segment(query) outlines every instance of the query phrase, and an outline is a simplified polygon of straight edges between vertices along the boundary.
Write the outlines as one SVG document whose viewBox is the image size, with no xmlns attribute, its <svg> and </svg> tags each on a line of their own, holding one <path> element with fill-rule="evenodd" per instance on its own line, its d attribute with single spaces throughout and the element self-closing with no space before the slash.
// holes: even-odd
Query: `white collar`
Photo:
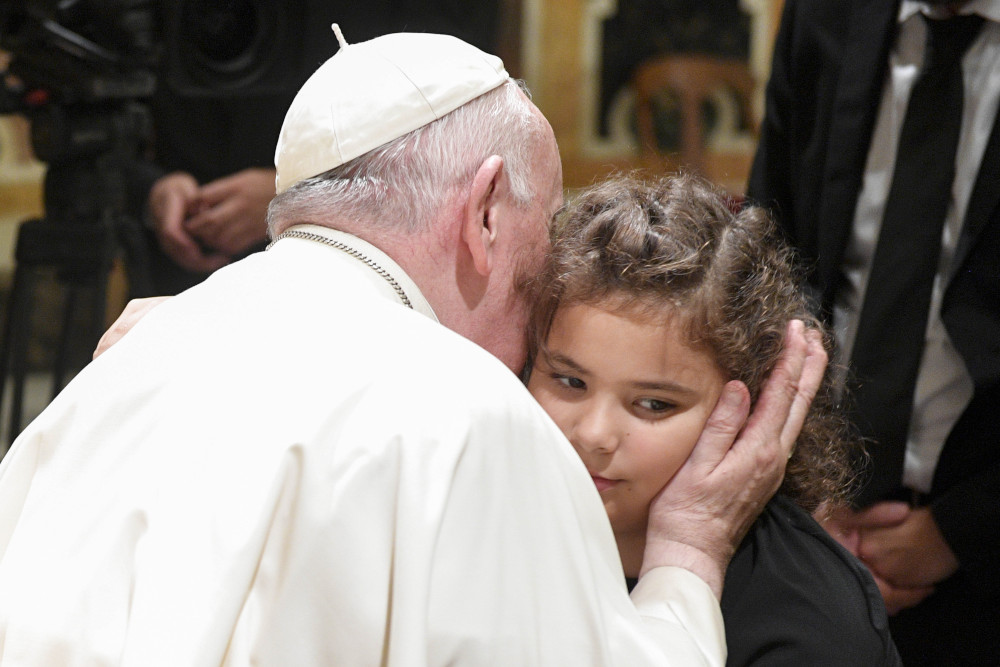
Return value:
<svg viewBox="0 0 1000 667">
<path fill-rule="evenodd" d="M 298 224 L 290 227 L 281 234 L 289 233 L 308 235 L 328 240 L 332 244 L 327 244 L 317 238 L 312 240 L 338 249 L 345 254 L 365 263 L 372 271 L 394 287 L 398 286 L 397 292 L 402 292 L 401 299 L 410 301 L 407 305 L 438 323 L 436 315 L 417 285 L 391 257 L 375 246 L 359 237 L 345 232 L 314 224 Z M 278 237 L 272 244 L 285 239 L 280 233 Z"/>
</svg>

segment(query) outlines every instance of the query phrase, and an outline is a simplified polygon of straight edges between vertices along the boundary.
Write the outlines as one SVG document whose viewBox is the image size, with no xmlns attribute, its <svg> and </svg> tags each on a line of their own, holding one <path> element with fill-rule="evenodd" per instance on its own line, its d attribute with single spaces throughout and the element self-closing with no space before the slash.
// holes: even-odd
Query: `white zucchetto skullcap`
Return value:
<svg viewBox="0 0 1000 667">
<path fill-rule="evenodd" d="M 347 45 L 334 23 L 341 46 L 338 52 L 321 66 L 300 89 L 286 114 L 275 151 L 276 192 L 281 193 L 300 181 L 325 172 L 436 120 L 475 98 L 510 80 L 501 60 L 480 50 L 453 36 L 424 33 L 399 33 L 386 35 L 364 42 Z"/>
</svg>

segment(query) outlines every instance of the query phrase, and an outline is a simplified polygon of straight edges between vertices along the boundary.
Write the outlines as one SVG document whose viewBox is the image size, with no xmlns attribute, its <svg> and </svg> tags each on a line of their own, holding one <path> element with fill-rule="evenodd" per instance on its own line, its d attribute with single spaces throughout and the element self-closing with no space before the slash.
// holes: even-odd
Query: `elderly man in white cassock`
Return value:
<svg viewBox="0 0 1000 667">
<path fill-rule="evenodd" d="M 450 36 L 395 34 L 341 48 L 302 88 L 287 114 L 276 153 L 278 195 L 270 207 L 271 248 L 219 271 L 207 281 L 151 311 L 129 334 L 82 372 L 16 442 L 0 468 L 0 665 L 271 666 L 368 665 L 722 665 L 726 652 L 718 603 L 724 566 L 755 511 L 776 488 L 792 441 L 826 361 L 818 345 L 792 327 L 783 361 L 745 429 L 749 398 L 737 387 L 727 389 L 694 455 L 653 508 L 643 577 L 629 598 L 606 513 L 581 461 L 513 373 L 525 362 L 526 303 L 516 287 L 545 257 L 548 221 L 561 204 L 561 169 L 552 129 L 496 59 Z"/>
</svg>

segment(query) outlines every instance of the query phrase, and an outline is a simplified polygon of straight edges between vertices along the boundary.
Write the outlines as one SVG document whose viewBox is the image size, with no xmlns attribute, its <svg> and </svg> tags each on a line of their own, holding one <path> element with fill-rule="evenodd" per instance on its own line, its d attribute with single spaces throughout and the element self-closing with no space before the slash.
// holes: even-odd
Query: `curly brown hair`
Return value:
<svg viewBox="0 0 1000 667">
<path fill-rule="evenodd" d="M 784 244 L 767 212 L 757 207 L 736 208 L 726 196 L 704 180 L 687 174 L 650 180 L 624 175 L 587 189 L 574 198 L 552 225 L 552 252 L 542 273 L 530 283 L 533 307 L 529 332 L 532 358 L 545 353 L 545 341 L 558 308 L 581 303 L 626 309 L 654 316 L 681 318 L 682 329 L 692 347 L 709 351 L 725 377 L 745 383 L 755 404 L 764 382 L 781 355 L 787 323 L 796 318 L 822 333 L 828 351 L 833 341 L 809 308 L 792 251 Z M 811 408 L 788 465 L 781 491 L 810 512 L 825 502 L 833 506 L 847 501 L 855 477 L 853 464 L 861 443 L 841 410 L 836 405 L 829 371 Z"/>
</svg>

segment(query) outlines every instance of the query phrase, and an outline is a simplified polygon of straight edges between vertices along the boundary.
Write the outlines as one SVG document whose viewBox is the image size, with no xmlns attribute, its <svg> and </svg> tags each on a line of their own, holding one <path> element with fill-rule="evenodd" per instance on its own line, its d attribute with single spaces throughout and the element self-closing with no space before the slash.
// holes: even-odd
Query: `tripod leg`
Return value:
<svg viewBox="0 0 1000 667">
<path fill-rule="evenodd" d="M 55 398 L 64 386 L 65 377 L 68 370 L 70 359 L 70 349 L 73 339 L 73 331 L 78 302 L 78 295 L 81 287 L 70 284 L 65 289 L 66 298 L 64 308 L 62 330 L 60 334 L 53 372 L 51 398 Z"/>
<path fill-rule="evenodd" d="M 4 381 L 6 379 L 8 368 L 12 379 L 12 392 L 8 435 L 10 443 L 14 441 L 21 430 L 25 381 L 27 370 L 27 360 L 29 336 L 31 328 L 30 306 L 32 293 L 34 286 L 34 272 L 30 269 L 19 265 L 15 272 L 15 278 L 11 298 L 11 306 L 8 316 L 10 317 L 5 338 L 4 371 Z"/>
<path fill-rule="evenodd" d="M 96 284 L 93 290 L 94 294 L 91 319 L 88 333 L 88 350 L 93 352 L 106 328 L 108 289 L 111 273 L 113 269 L 113 263 L 109 260 L 103 271 L 96 276 Z"/>
<path fill-rule="evenodd" d="M 52 395 L 53 400 L 65 386 L 73 362 L 72 353 L 75 347 L 80 345 L 79 335 L 84 336 L 83 340 L 87 350 L 92 350 L 103 333 L 106 310 L 106 297 L 109 271 L 98 274 L 93 285 L 77 283 L 67 285 L 67 297 L 63 327 L 53 374 Z M 90 322 L 80 332 L 75 325 L 82 300 L 88 291 L 92 296 L 89 311 Z M 80 359 L 85 365 L 88 361 Z"/>
<path fill-rule="evenodd" d="M 18 275 L 22 270 L 19 266 L 15 271 L 11 292 L 7 295 L 7 306 L 2 335 L 0 342 L 0 406 L 2 406 L 9 372 L 11 351 L 11 338 L 14 324 L 18 318 L 14 315 L 17 302 L 17 287 L 22 278 Z"/>
</svg>

